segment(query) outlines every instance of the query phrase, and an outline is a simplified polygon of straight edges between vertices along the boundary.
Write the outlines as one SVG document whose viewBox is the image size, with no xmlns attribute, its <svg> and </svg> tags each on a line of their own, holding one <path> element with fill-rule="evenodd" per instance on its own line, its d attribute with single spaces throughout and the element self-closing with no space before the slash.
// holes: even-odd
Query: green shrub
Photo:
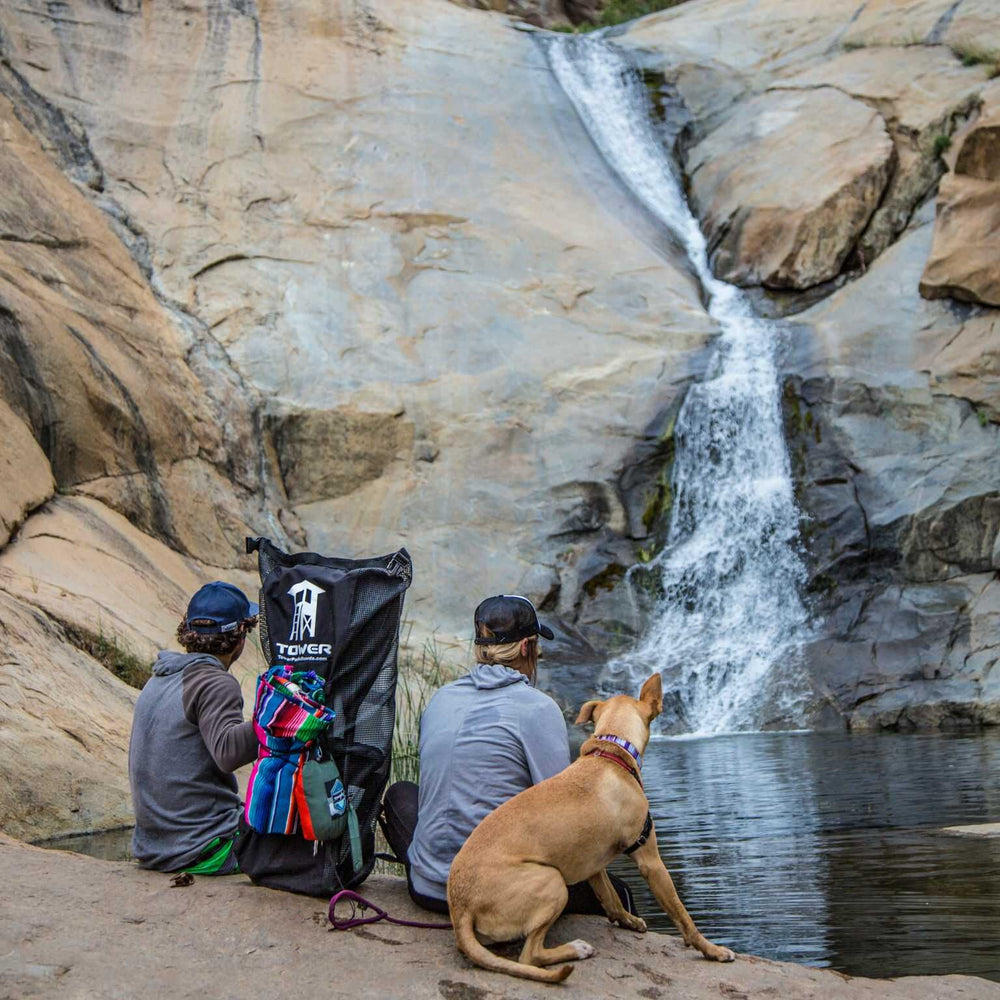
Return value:
<svg viewBox="0 0 1000 1000">
<path fill-rule="evenodd" d="M 136 654 L 122 638 L 116 635 L 105 633 L 102 624 L 98 622 L 96 632 L 76 625 L 66 625 L 65 630 L 69 641 L 79 649 L 89 655 L 125 683 L 137 689 L 142 689 L 152 672 L 150 663 Z"/>
<path fill-rule="evenodd" d="M 962 40 L 954 43 L 950 46 L 952 53 L 967 67 L 982 65 L 986 67 L 991 78 L 1000 76 L 1000 50 L 988 48 L 972 40 Z"/>
<path fill-rule="evenodd" d="M 952 141 L 949 135 L 940 134 L 934 138 L 933 147 L 934 155 L 940 157 L 952 146 Z"/>
<path fill-rule="evenodd" d="M 421 717 L 433 693 L 452 678 L 449 671 L 443 664 L 435 643 L 432 639 L 425 642 L 419 653 L 408 647 L 401 648 L 399 662 L 399 678 L 396 691 L 396 713 L 394 726 L 389 784 L 402 780 L 419 783 L 420 772 L 419 751 L 419 727 Z M 375 873 L 403 875 L 405 870 L 401 866 L 378 860 Z M 389 851 L 380 830 L 376 829 L 376 850 L 381 854 Z"/>
<path fill-rule="evenodd" d="M 576 30 L 581 31 L 589 31 L 624 23 L 666 9 L 679 5 L 685 0 L 610 0 L 594 23 L 584 24 L 579 25 Z"/>
</svg>

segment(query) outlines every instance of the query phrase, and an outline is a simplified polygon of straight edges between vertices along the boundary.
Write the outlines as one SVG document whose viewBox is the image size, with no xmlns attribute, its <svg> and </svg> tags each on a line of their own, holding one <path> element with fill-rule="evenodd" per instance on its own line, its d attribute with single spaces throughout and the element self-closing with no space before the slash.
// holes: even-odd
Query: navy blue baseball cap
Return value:
<svg viewBox="0 0 1000 1000">
<path fill-rule="evenodd" d="M 243 620 L 258 615 L 260 605 L 249 601 L 245 594 L 235 586 L 221 581 L 216 581 L 205 585 L 190 599 L 186 615 L 188 626 L 192 631 L 202 634 L 227 633 L 237 629 Z M 194 621 L 212 623 L 194 625 Z"/>
<path fill-rule="evenodd" d="M 534 605 L 527 598 L 517 595 L 498 595 L 482 601 L 476 609 L 474 619 L 477 635 L 474 639 L 475 645 L 492 645 L 509 643 L 539 635 L 550 640 L 554 638 L 554 634 L 548 626 L 539 623 Z M 490 632 L 490 636 L 482 637 L 478 635 L 478 625 L 484 625 Z"/>
</svg>

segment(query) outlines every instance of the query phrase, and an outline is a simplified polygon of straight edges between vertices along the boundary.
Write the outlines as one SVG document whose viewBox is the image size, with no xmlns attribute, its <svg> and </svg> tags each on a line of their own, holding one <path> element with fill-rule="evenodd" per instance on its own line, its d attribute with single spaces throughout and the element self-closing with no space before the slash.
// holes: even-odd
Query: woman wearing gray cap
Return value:
<svg viewBox="0 0 1000 1000">
<path fill-rule="evenodd" d="M 562 771 L 570 762 L 566 723 L 555 701 L 533 687 L 539 654 L 539 637 L 554 638 L 552 630 L 539 622 L 533 603 L 521 596 L 501 595 L 483 600 L 474 615 L 476 663 L 469 673 L 436 691 L 423 714 L 420 727 L 420 787 L 410 782 L 398 782 L 385 793 L 382 827 L 397 858 L 406 864 L 410 895 L 419 906 L 447 914 L 446 884 L 451 862 L 474 828 L 487 814 L 517 793 Z M 587 882 L 571 887 L 567 912 L 604 913 Z M 625 884 L 612 879 L 628 910 L 635 912 Z"/>
</svg>

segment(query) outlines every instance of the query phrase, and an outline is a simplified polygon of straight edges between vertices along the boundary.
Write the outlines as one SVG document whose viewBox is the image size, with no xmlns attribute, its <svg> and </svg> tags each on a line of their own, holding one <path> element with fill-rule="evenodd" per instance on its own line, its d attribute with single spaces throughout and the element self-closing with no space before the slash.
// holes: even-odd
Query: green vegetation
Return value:
<svg viewBox="0 0 1000 1000">
<path fill-rule="evenodd" d="M 876 39 L 871 41 L 858 37 L 844 41 L 841 45 L 843 51 L 850 52 L 870 48 L 899 48 L 917 46 L 926 44 L 924 37 L 914 32 L 884 40 Z"/>
<path fill-rule="evenodd" d="M 967 67 L 982 65 L 987 68 L 990 78 L 1000 76 L 1000 50 L 986 47 L 972 40 L 962 40 L 954 43 L 950 46 L 952 53 Z"/>
<path fill-rule="evenodd" d="M 598 16 L 597 22 L 585 22 L 575 26 L 567 25 L 554 26 L 552 30 L 573 33 L 584 33 L 634 20 L 643 16 L 676 6 L 685 0 L 611 0 Z"/>
<path fill-rule="evenodd" d="M 443 664 L 435 642 L 428 639 L 418 653 L 410 648 L 403 649 L 400 654 L 399 677 L 396 694 L 396 714 L 393 738 L 390 783 L 402 780 L 419 782 L 419 729 L 420 719 L 433 693 L 452 678 Z"/>
<path fill-rule="evenodd" d="M 599 590 L 612 591 L 626 574 L 626 568 L 618 563 L 610 563 L 596 575 L 587 580 L 583 587 L 584 591 L 588 597 L 594 598 Z"/>
<path fill-rule="evenodd" d="M 393 737 L 389 785 L 402 779 L 419 783 L 420 768 L 419 759 L 419 731 L 420 719 L 433 693 L 443 684 L 452 679 L 448 670 L 443 664 L 434 640 L 428 640 L 418 652 L 406 646 L 399 651 L 399 679 L 396 691 L 396 712 Z M 402 866 L 379 860 L 374 871 L 379 874 L 404 875 Z M 376 828 L 376 852 L 388 853 L 389 849 L 380 830 Z"/>
<path fill-rule="evenodd" d="M 933 146 L 934 155 L 940 157 L 951 147 L 952 143 L 951 137 L 945 134 L 941 134 L 934 137 Z"/>
<path fill-rule="evenodd" d="M 151 674 L 151 664 L 137 655 L 120 636 L 106 634 L 99 621 L 96 632 L 74 625 L 65 625 L 68 640 L 79 649 L 89 655 L 125 683 L 137 689 L 142 689 Z"/>
<path fill-rule="evenodd" d="M 637 551 L 637 558 L 640 563 L 646 564 L 651 562 L 659 553 L 663 547 L 661 541 L 656 540 L 648 547 L 639 547 Z"/>
<path fill-rule="evenodd" d="M 989 422 L 989 416 L 987 412 L 984 408 L 978 408 L 976 410 L 978 421 L 981 427 L 985 428 Z"/>
</svg>

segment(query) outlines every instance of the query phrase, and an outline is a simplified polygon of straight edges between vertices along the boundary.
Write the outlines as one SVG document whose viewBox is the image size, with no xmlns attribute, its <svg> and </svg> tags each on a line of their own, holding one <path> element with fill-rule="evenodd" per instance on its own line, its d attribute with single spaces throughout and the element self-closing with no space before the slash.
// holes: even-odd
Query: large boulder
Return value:
<svg viewBox="0 0 1000 1000">
<path fill-rule="evenodd" d="M 952 172 L 941 182 L 934 242 L 920 284 L 921 293 L 928 298 L 950 297 L 1000 307 L 1000 85 L 994 84 L 984 95 L 983 113 L 964 133 L 958 145 Z"/>
<path fill-rule="evenodd" d="M 807 229 L 802 251 L 824 266 L 803 271 L 804 280 L 862 271 L 898 237 L 919 205 L 932 193 L 946 167 L 942 155 L 950 140 L 975 114 L 995 63 L 989 62 L 989 31 L 998 28 L 984 4 L 969 10 L 941 0 L 906 0 L 857 6 L 845 1 L 816 6 L 792 0 L 776 0 L 748 9 L 729 0 L 705 0 L 695 8 L 683 7 L 637 20 L 616 40 L 631 49 L 641 66 L 664 74 L 693 115 L 680 150 L 692 182 L 693 203 L 708 234 L 721 245 L 714 262 L 718 275 L 742 283 L 803 289 L 803 283 L 774 266 L 754 267 L 750 249 L 737 267 L 730 263 L 748 221 L 766 212 L 756 225 L 779 239 L 796 230 L 815 183 L 807 172 L 812 169 L 821 187 L 842 161 L 847 177 L 852 167 L 850 145 L 828 146 L 822 130 L 838 131 L 838 118 L 807 115 L 814 93 L 830 87 L 880 115 L 894 147 L 875 206 L 866 214 L 849 211 L 843 220 L 817 215 L 823 241 L 822 250 L 810 252 Z M 796 124 L 790 115 L 782 132 L 775 114 L 761 115 L 795 99 L 785 92 L 801 92 L 803 122 Z M 725 162 L 709 180 L 707 196 L 698 189 L 705 159 L 725 157 Z M 753 153 L 743 161 L 739 154 L 744 147 Z"/>
<path fill-rule="evenodd" d="M 879 112 L 831 87 L 799 90 L 774 90 L 741 104 L 729 118 L 689 151 L 686 162 L 692 206 L 701 220 L 708 240 L 715 275 L 734 284 L 803 289 L 834 279 L 876 209 L 895 164 L 894 146 Z"/>
<path fill-rule="evenodd" d="M 943 155 L 951 137 L 977 112 L 988 69 L 982 66 L 966 66 L 948 49 L 939 45 L 867 46 L 864 41 L 866 34 L 849 34 L 842 44 L 852 47 L 782 78 L 781 87 L 833 86 L 881 112 L 895 148 L 895 165 L 882 199 L 857 243 L 850 263 L 856 268 L 866 267 L 898 237 L 909 221 L 915 209 L 932 191 L 946 169 Z"/>
</svg>

